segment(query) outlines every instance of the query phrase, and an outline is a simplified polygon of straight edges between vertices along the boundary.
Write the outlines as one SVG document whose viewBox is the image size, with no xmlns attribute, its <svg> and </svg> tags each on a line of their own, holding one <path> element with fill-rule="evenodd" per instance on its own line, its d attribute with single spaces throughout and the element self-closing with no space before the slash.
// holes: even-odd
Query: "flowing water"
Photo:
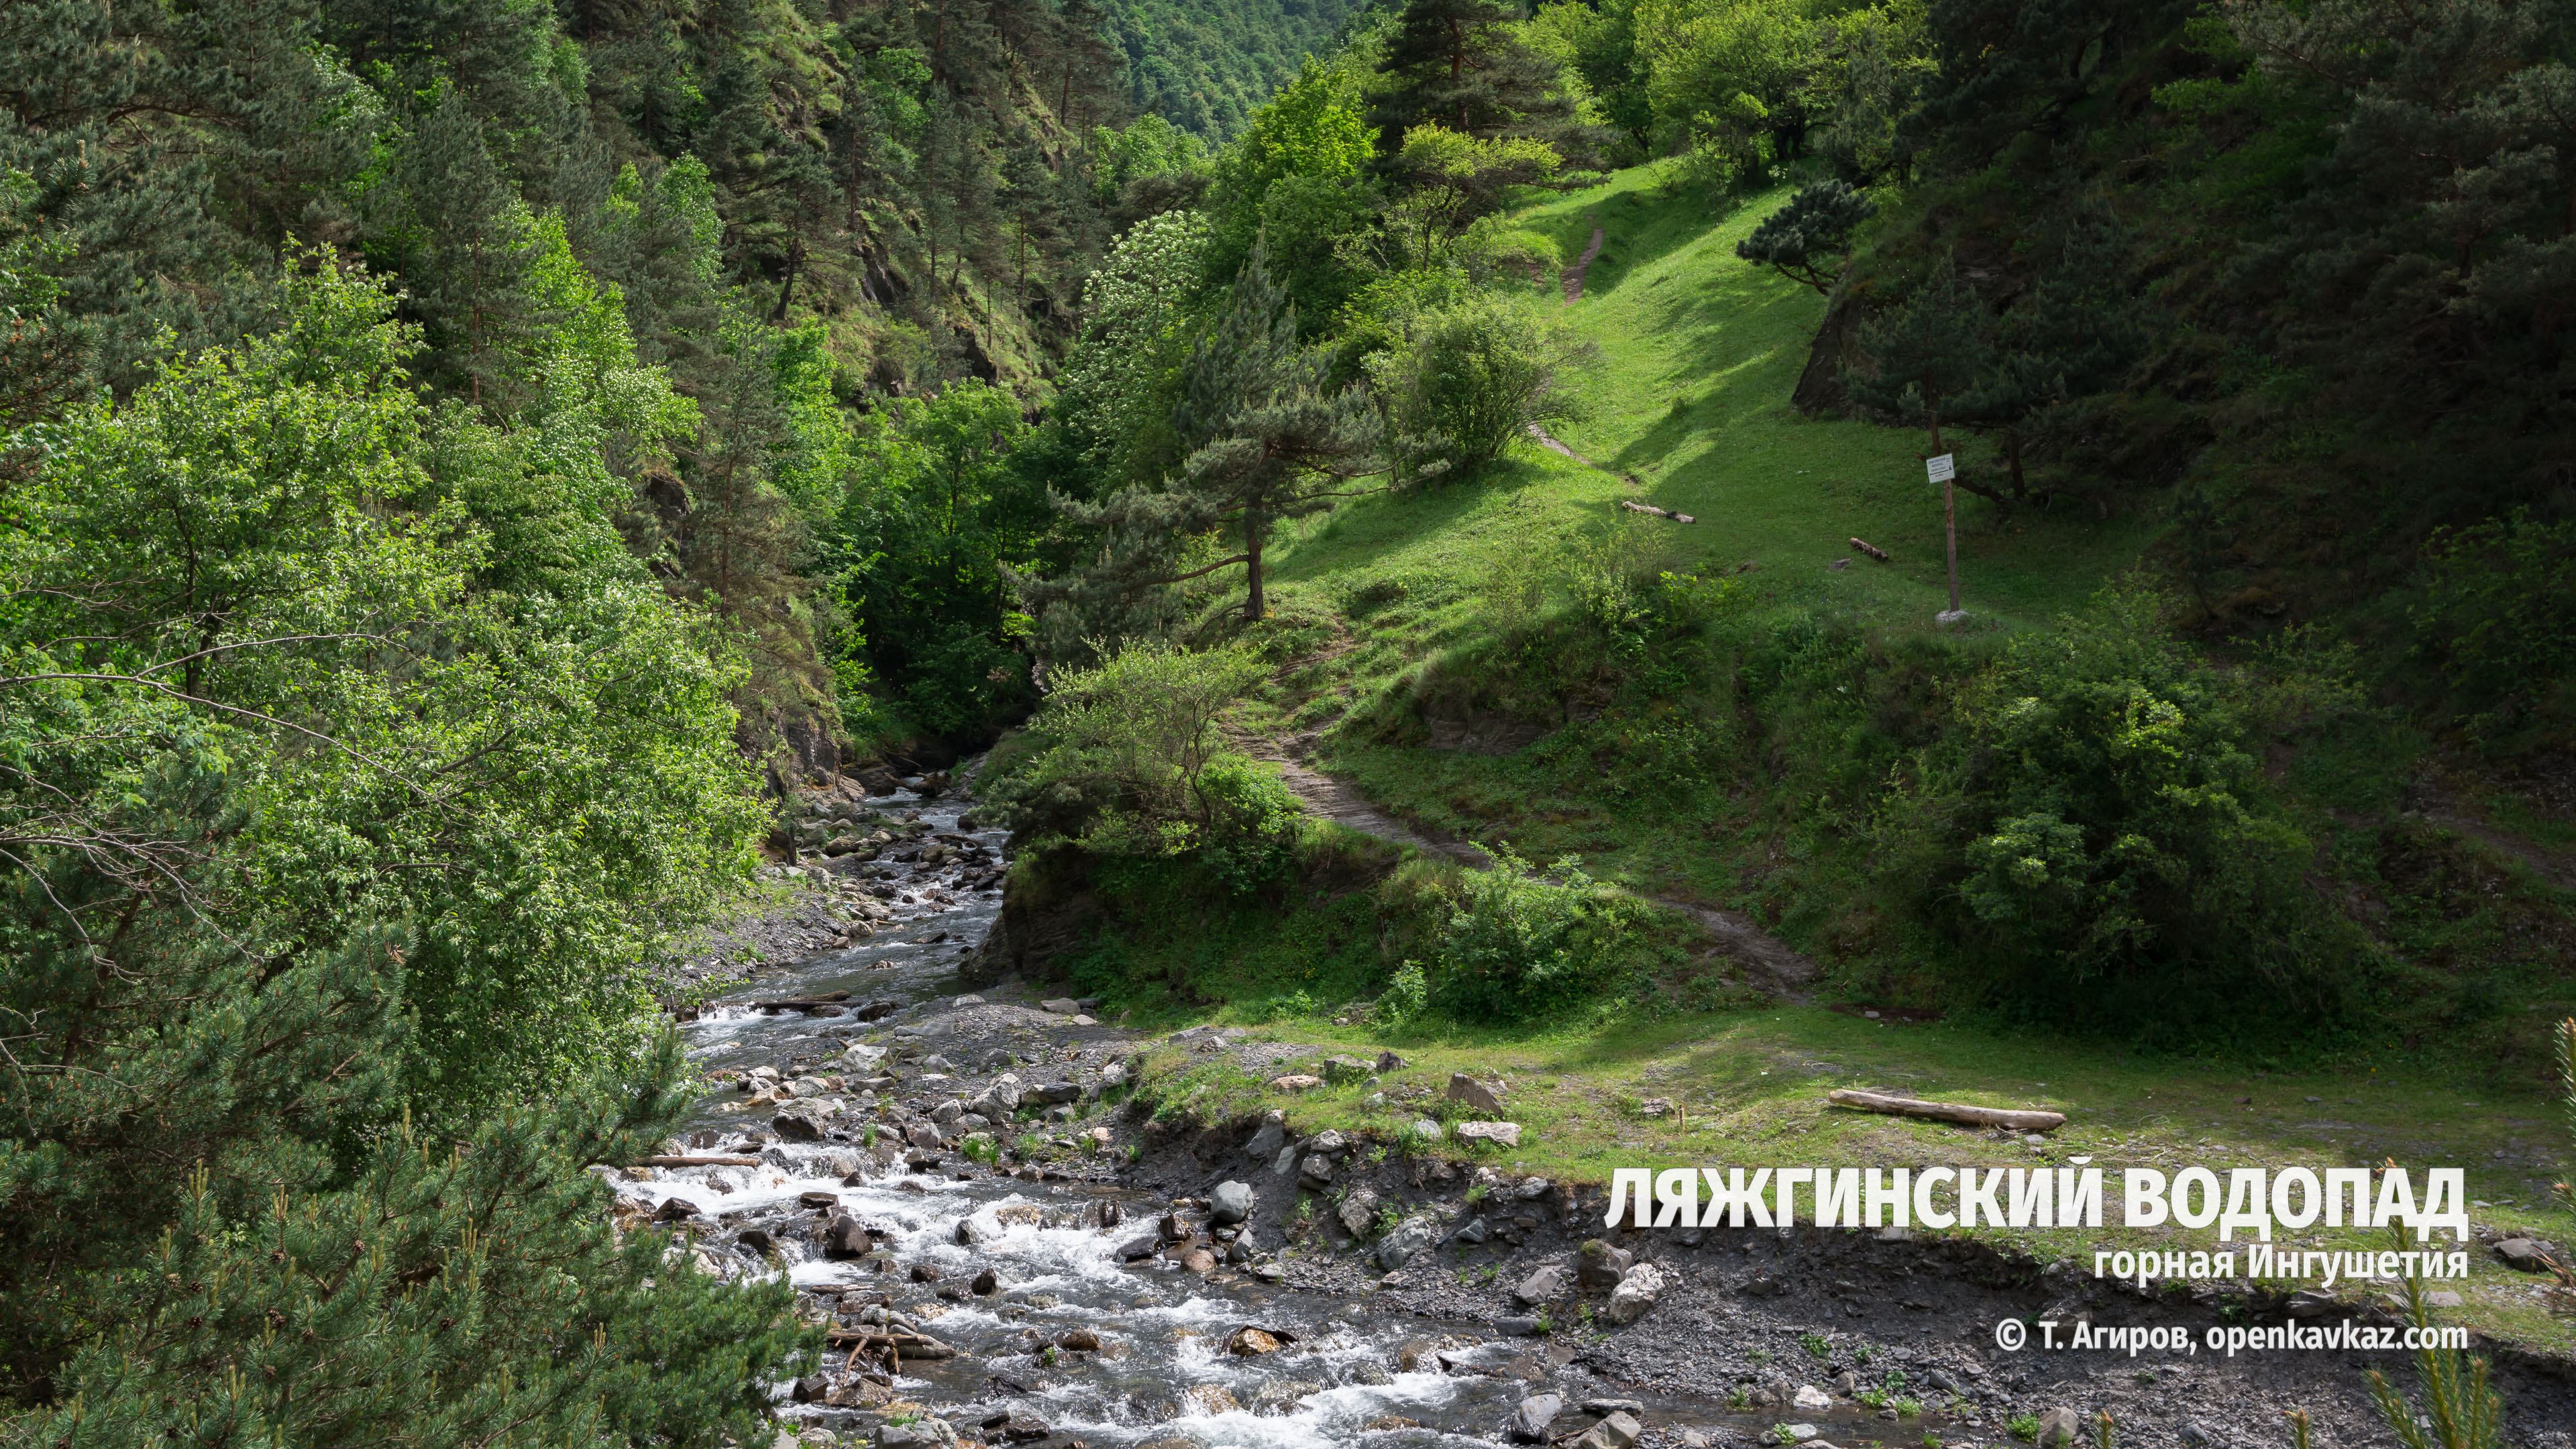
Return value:
<svg viewBox="0 0 2576 1449">
<path fill-rule="evenodd" d="M 1489 1442 L 1523 1396 L 1551 1387 L 1569 1400 L 1556 1434 L 1581 1426 L 1582 1378 L 1565 1370 L 1574 1350 L 1554 1340 L 1490 1339 L 1489 1326 L 1398 1316 L 1363 1299 L 1272 1286 L 1225 1270 L 1202 1277 L 1157 1259 L 1122 1265 L 1116 1249 L 1170 1205 L 1092 1183 L 1022 1181 L 952 1155 L 930 1168 L 872 1159 L 853 1142 L 782 1143 L 767 1135 L 768 1110 L 727 1112 L 724 1095 L 710 1097 L 688 1133 L 692 1152 L 758 1154 L 760 1166 L 674 1168 L 618 1188 L 647 1207 L 685 1196 L 702 1210 L 697 1238 L 707 1261 L 729 1275 L 784 1271 L 800 1288 L 837 1290 L 842 1323 L 883 1302 L 956 1351 L 955 1358 L 900 1363 L 892 1394 L 932 1409 L 968 1437 L 1001 1438 L 976 1426 L 1005 1411 L 1045 1422 L 1058 1445 L 1133 1446 L 1174 1438 L 1220 1449 L 1317 1449 L 1331 1445 L 1442 1446 Z M 862 1033 L 899 1042 L 958 993 L 957 965 L 998 914 L 999 891 L 965 891 L 954 867 L 930 879 L 893 881 L 895 921 L 858 946 L 813 956 L 713 1004 L 684 1028 L 702 1066 L 821 1071 Z M 894 996 L 909 1004 L 883 1021 L 751 1009 L 748 1002 L 843 992 L 856 1004 Z M 1648 1399 L 1648 1422 L 1758 1430 L 1779 1413 L 1735 1414 L 1716 1402 Z M 823 1257 L 815 1229 L 836 1209 L 813 1205 L 819 1192 L 868 1226 L 879 1254 L 858 1260 Z M 966 799 L 899 796 L 871 804 L 999 850 L 1001 832 L 957 830 Z M 788 1402 L 781 1386 L 782 1419 L 848 1429 L 874 1421 L 848 1407 Z M 1224 1339 L 1245 1324 L 1287 1332 L 1295 1341 L 1260 1357 L 1228 1354 Z M 1053 1350 L 1079 1329 L 1098 1335 L 1099 1351 Z M 957 1291 L 987 1267 L 1000 1281 L 988 1296 Z M 958 1225 L 970 1217 L 986 1240 L 961 1247 Z M 1115 1050 L 1104 1027 L 1087 1033 L 1103 1058 Z M 753 1229 L 769 1239 L 765 1256 L 739 1241 Z M 856 1136 L 870 1111 L 858 1106 L 844 1120 Z M 1264 1214 L 1286 1197 L 1264 1180 Z M 920 1264 L 938 1269 L 937 1284 L 912 1281 Z M 935 1093 L 897 1088 L 893 1094 L 926 1103 Z M 1425 1347 L 1452 1350 L 1447 1373 Z"/>
</svg>

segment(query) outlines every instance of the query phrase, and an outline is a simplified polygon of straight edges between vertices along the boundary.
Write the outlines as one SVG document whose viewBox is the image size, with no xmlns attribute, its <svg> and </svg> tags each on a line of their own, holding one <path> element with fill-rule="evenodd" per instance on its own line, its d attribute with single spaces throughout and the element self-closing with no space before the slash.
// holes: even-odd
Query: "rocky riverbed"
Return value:
<svg viewBox="0 0 2576 1449">
<path fill-rule="evenodd" d="M 2381 1309 L 2239 1296 L 2142 1297 L 2098 1283 L 2074 1264 L 2010 1262 L 1971 1242 L 1841 1230 L 1605 1230 L 1599 1186 L 1503 1176 L 1442 1145 L 1291 1134 L 1279 1118 L 1203 1123 L 1135 1077 L 1142 1042 L 1044 982 L 961 990 L 956 968 L 996 915 L 1001 843 L 954 788 L 888 796 L 816 799 L 834 841 L 887 839 L 807 862 L 799 901 L 702 954 L 693 969 L 748 979 L 684 1025 L 715 1087 L 664 1165 L 611 1170 L 623 1222 L 682 1234 L 701 1272 L 786 1275 L 831 1338 L 824 1370 L 778 1390 L 782 1430 L 806 1438 L 899 1446 L 1018 1443 L 1192 1449 L 1555 1443 L 1593 1449 L 1675 1445 L 1998 1446 L 2092 1436 L 2106 1410 L 2120 1445 L 2281 1446 L 2288 1409 L 2305 1408 L 2322 1446 L 2388 1443 L 2362 1382 L 2373 1366 L 2412 1386 L 2404 1354 L 2343 1352 L 2245 1356 L 1999 1351 L 1992 1330 L 2003 1317 L 2183 1327 Z M 2570 1449 L 2576 1394 L 2563 1365 L 2505 1354 L 2498 1365 L 2511 1444 Z M 1374 1071 L 1316 1049 L 1203 1028 L 1174 1039 L 1190 1055 L 1224 1052 L 1265 1073 Z"/>
</svg>

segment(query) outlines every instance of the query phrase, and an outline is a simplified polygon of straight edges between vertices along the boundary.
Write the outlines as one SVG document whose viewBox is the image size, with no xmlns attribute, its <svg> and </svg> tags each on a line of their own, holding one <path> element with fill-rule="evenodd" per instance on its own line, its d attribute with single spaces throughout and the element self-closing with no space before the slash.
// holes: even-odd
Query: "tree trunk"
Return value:
<svg viewBox="0 0 2576 1449">
<path fill-rule="evenodd" d="M 1256 622 L 1265 617 L 1265 601 L 1263 587 L 1262 559 L 1266 518 L 1260 509 L 1247 510 L 1245 519 L 1248 586 L 1246 610 L 1247 620 Z"/>
</svg>

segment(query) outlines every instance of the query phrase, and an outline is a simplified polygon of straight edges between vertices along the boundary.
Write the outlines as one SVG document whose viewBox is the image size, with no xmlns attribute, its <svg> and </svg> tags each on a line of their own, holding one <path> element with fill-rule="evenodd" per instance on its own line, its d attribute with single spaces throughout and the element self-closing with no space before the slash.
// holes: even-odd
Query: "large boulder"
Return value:
<svg viewBox="0 0 2576 1449">
<path fill-rule="evenodd" d="M 1438 1243 L 1444 1233 L 1440 1221 L 1431 1215 L 1421 1214 L 1403 1220 L 1378 1242 L 1375 1255 L 1383 1271 L 1393 1272 Z"/>
<path fill-rule="evenodd" d="M 1211 1195 L 1210 1224 L 1217 1226 L 1228 1226 L 1246 1221 L 1253 1212 L 1258 1197 L 1250 1185 L 1235 1179 L 1218 1183 Z"/>
<path fill-rule="evenodd" d="M 1245 1146 L 1245 1154 L 1255 1161 L 1267 1161 L 1275 1158 L 1288 1141 L 1282 1113 L 1274 1111 L 1266 1116 L 1261 1126 Z"/>
<path fill-rule="evenodd" d="M 783 1140 L 805 1142 L 821 1140 L 826 1133 L 824 1109 L 816 1103 L 796 1102 L 784 1108 L 772 1118 L 771 1127 Z"/>
<path fill-rule="evenodd" d="M 1523 1400 L 1504 1426 L 1505 1437 L 1513 1443 L 1545 1443 L 1548 1437 L 1547 1428 L 1562 1410 L 1563 1401 L 1557 1394 L 1540 1393 Z"/>
<path fill-rule="evenodd" d="M 1535 1306 L 1553 1302 L 1563 1297 L 1569 1287 L 1568 1274 L 1562 1265 L 1546 1263 L 1526 1276 L 1513 1290 L 1513 1296 L 1524 1305 Z"/>
<path fill-rule="evenodd" d="M 1634 1255 L 1626 1250 L 1613 1247 L 1597 1239 L 1585 1241 L 1580 1247 L 1576 1276 L 1577 1286 L 1592 1290 L 1604 1290 L 1616 1287 L 1629 1270 Z"/>
<path fill-rule="evenodd" d="M 832 1258 L 853 1258 L 866 1256 L 873 1248 L 872 1240 L 860 1220 L 846 1213 L 836 1213 L 822 1232 L 822 1248 L 825 1255 Z"/>
<path fill-rule="evenodd" d="M 1321 1064 L 1320 1073 L 1325 1082 L 1337 1085 L 1346 1085 L 1365 1080 L 1374 1070 L 1371 1063 L 1346 1054 L 1337 1054 L 1326 1058 Z"/>
<path fill-rule="evenodd" d="M 1350 1191 L 1336 1210 L 1336 1216 L 1346 1232 L 1355 1238 L 1365 1237 L 1376 1218 L 1378 1199 L 1372 1190 L 1362 1187 Z"/>
<path fill-rule="evenodd" d="M 1503 1093 L 1495 1086 L 1463 1073 L 1453 1073 L 1446 1092 L 1447 1098 L 1481 1112 L 1499 1113 L 1504 1110 Z"/>
<path fill-rule="evenodd" d="M 1633 1322 L 1654 1305 L 1667 1282 L 1663 1272 L 1652 1263 L 1632 1266 L 1611 1293 L 1604 1315 L 1615 1325 L 1625 1325 Z"/>
</svg>

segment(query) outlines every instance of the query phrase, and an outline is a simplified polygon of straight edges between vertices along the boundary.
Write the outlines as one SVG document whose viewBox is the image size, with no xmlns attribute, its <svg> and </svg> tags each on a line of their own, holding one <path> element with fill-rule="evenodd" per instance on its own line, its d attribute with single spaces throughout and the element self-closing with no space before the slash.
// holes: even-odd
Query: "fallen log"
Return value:
<svg viewBox="0 0 2576 1449">
<path fill-rule="evenodd" d="M 1627 500 L 1620 500 L 1620 505 L 1623 509 L 1665 518 L 1678 523 L 1691 524 L 1697 521 L 1694 516 L 1683 514 L 1655 506 Z"/>
<path fill-rule="evenodd" d="M 1848 541 L 1851 548 L 1881 562 L 1891 562 L 1891 555 L 1886 551 L 1854 535 Z"/>
<path fill-rule="evenodd" d="M 737 1156 L 654 1156 L 643 1159 L 634 1165 L 643 1167 L 758 1166 L 761 1160 L 757 1157 Z"/>
<path fill-rule="evenodd" d="M 1863 1091 L 1838 1089 L 1828 1093 L 1828 1100 L 1834 1104 L 1865 1111 L 2032 1132 L 2043 1132 L 2062 1126 L 2067 1119 L 2063 1114 L 2052 1111 L 1996 1109 L 1964 1104 L 1927 1101 Z"/>
<path fill-rule="evenodd" d="M 847 1001 L 851 993 L 847 991 L 839 991 L 815 997 L 758 1001 L 751 1003 L 753 1009 L 769 1012 L 791 1010 L 799 1010 L 837 1004 Z"/>
<path fill-rule="evenodd" d="M 832 1347 L 850 1346 L 860 1348 L 887 1346 L 902 1356 L 918 1360 L 950 1359 L 958 1353 L 954 1347 L 930 1338 L 906 1334 L 889 1334 L 881 1331 L 837 1329 L 828 1330 L 827 1343 Z"/>
</svg>

